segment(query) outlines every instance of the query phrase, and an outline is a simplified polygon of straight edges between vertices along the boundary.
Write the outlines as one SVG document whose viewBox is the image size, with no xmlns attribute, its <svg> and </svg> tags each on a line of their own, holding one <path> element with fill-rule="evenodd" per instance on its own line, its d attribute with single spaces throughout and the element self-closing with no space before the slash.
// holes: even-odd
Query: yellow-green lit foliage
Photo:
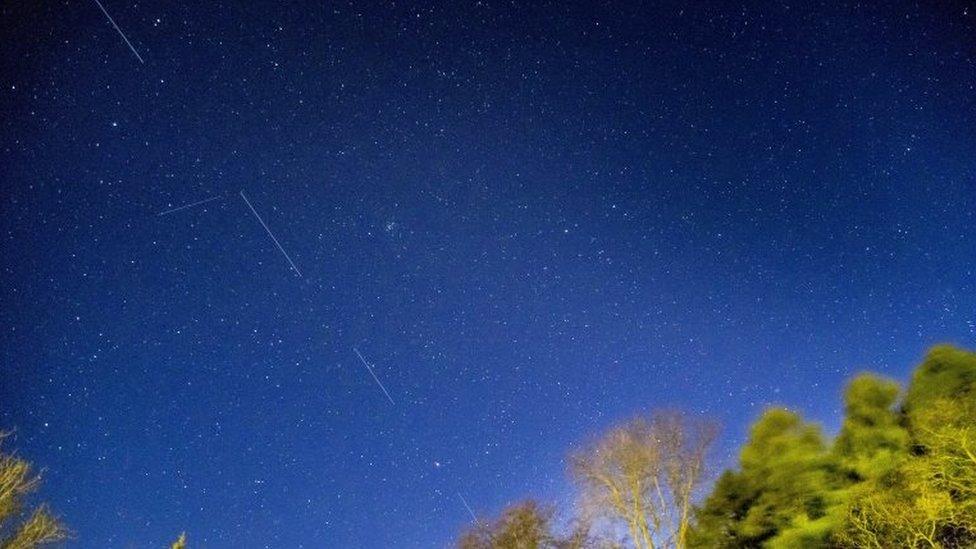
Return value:
<svg viewBox="0 0 976 549">
<path fill-rule="evenodd" d="M 67 536 L 67 531 L 58 519 L 43 505 L 31 512 L 25 510 L 25 500 L 39 487 L 40 479 L 28 462 L 6 453 L 0 452 L 0 534 L 0 549 L 32 549 L 43 544 L 64 540 Z M 7 434 L 0 434 L 1 443 Z"/>
<path fill-rule="evenodd" d="M 859 481 L 879 476 L 895 467 L 908 456 L 909 434 L 902 424 L 900 413 L 896 410 L 900 389 L 896 382 L 870 374 L 861 374 L 850 381 L 845 394 L 845 415 L 841 430 L 834 444 L 834 451 L 852 481 Z"/>
<path fill-rule="evenodd" d="M 171 544 L 171 549 L 186 549 L 187 546 L 186 541 L 186 533 L 181 533 L 177 540 Z"/>
<path fill-rule="evenodd" d="M 844 395 L 844 418 L 836 439 L 827 442 L 817 425 L 804 421 L 797 413 L 783 408 L 769 408 L 754 423 L 735 470 L 724 471 L 695 513 L 685 544 L 682 536 L 643 535 L 646 546 L 713 548 L 876 548 L 976 548 L 976 354 L 948 346 L 933 347 L 915 373 L 903 394 L 896 382 L 871 374 L 860 374 L 850 381 Z M 642 540 L 641 531 L 657 532 L 653 501 L 653 478 L 642 471 L 661 471 L 661 432 L 622 424 L 610 430 L 586 463 L 593 479 L 623 480 L 603 483 L 605 497 L 588 499 L 608 517 L 619 516 L 631 527 L 630 540 Z M 547 536 L 549 515 L 535 507 L 509 509 L 499 520 L 469 533 L 460 546 L 471 549 L 517 547 L 563 547 Z M 655 444 L 636 444 L 647 440 Z"/>
<path fill-rule="evenodd" d="M 725 474 L 718 484 L 717 488 L 698 512 L 698 526 L 690 537 L 690 545 L 700 547 L 753 547 L 761 544 L 788 547 L 803 539 L 806 546 L 824 537 L 825 521 L 837 484 L 833 461 L 819 428 L 802 420 L 798 414 L 782 408 L 773 408 L 766 411 L 754 425 L 740 456 L 740 471 Z M 779 540 L 789 530 L 791 535 Z"/>
<path fill-rule="evenodd" d="M 976 547 L 976 354 L 945 346 L 933 348 L 915 372 L 902 403 L 897 383 L 871 374 L 861 374 L 850 382 L 845 394 L 845 417 L 840 431 L 829 450 L 815 427 L 805 423 L 794 413 L 781 409 L 768 410 L 755 424 L 740 457 L 740 469 L 723 474 L 702 506 L 696 510 L 696 523 L 690 538 L 692 547 L 926 547 L 953 548 Z"/>
<path fill-rule="evenodd" d="M 852 497 L 845 526 L 835 537 L 845 545 L 853 547 L 976 547 L 976 354 L 942 345 L 932 350 L 914 374 L 904 405 L 904 422 L 910 434 L 911 450 L 896 469 L 867 483 Z"/>
</svg>

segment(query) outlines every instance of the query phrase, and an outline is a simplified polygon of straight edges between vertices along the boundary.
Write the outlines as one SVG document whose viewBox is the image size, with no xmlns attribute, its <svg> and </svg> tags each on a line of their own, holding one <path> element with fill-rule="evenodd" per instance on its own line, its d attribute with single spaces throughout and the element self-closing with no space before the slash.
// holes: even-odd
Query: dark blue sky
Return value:
<svg viewBox="0 0 976 549">
<path fill-rule="evenodd" d="M 903 378 L 929 345 L 944 341 L 976 347 L 976 12 L 957 2 L 635 3 L 451 3 L 102 2 L 146 62 L 141 64 L 93 1 L 5 4 L 0 10 L 0 238 L 2 243 L 0 421 L 18 431 L 12 447 L 47 470 L 43 494 L 74 529 L 80 547 L 160 547 L 184 529 L 200 547 L 436 547 L 446 545 L 470 518 L 457 493 L 486 515 L 527 493 L 570 504 L 563 458 L 571 446 L 626 415 L 657 407 L 678 407 L 715 416 L 725 425 L 716 463 L 722 466 L 764 404 L 786 402 L 829 427 L 836 423 L 843 379 L 865 367 Z M 296 275 L 238 194 L 241 188 L 301 271 Z M 368 358 L 396 404 L 390 404 L 352 349 Z M 160 217 L 159 212 L 213 197 L 220 199 Z"/>
</svg>

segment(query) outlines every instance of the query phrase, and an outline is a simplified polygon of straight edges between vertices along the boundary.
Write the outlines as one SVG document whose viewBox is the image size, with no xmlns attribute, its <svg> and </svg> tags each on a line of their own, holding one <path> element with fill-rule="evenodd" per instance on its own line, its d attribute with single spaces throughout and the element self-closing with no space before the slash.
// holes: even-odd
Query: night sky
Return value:
<svg viewBox="0 0 976 549">
<path fill-rule="evenodd" d="M 929 346 L 942 341 L 976 348 L 976 11 L 958 2 L 629 3 L 565 2 L 324 3 L 290 2 L 101 2 L 131 42 L 133 52 L 93 0 L 5 3 L 0 9 L 0 246 L 0 427 L 17 430 L 7 446 L 46 470 L 41 494 L 74 530 L 78 547 L 162 547 L 184 529 L 197 547 L 442 547 L 471 520 L 459 496 L 486 516 L 529 494 L 567 506 L 573 501 L 564 458 L 573 445 L 638 411 L 670 406 L 717 417 L 725 427 L 714 465 L 729 466 L 749 424 L 768 403 L 785 402 L 831 429 L 839 422 L 840 391 L 847 376 L 867 367 L 903 379 Z"/>
</svg>

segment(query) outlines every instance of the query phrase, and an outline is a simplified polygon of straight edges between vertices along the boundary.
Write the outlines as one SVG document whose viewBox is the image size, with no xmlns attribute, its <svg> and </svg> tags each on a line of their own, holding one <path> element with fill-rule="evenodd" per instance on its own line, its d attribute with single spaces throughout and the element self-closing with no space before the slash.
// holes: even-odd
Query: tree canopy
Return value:
<svg viewBox="0 0 976 549">
<path fill-rule="evenodd" d="M 66 539 L 68 533 L 61 521 L 51 513 L 47 506 L 42 504 L 32 510 L 28 510 L 28 500 L 32 493 L 36 491 L 40 484 L 40 477 L 29 462 L 0 450 L 0 549 L 32 549 L 41 545 Z M 0 432 L 0 444 L 9 435 Z"/>
<path fill-rule="evenodd" d="M 976 354 L 949 346 L 933 347 L 913 374 L 904 392 L 896 381 L 865 372 L 850 380 L 844 394 L 844 417 L 837 436 L 829 440 L 818 426 L 785 407 L 768 407 L 755 422 L 739 454 L 738 467 L 720 474 L 698 506 L 692 505 L 698 483 L 704 479 L 706 451 L 715 433 L 709 421 L 672 412 L 652 412 L 611 427 L 603 436 L 570 456 L 570 472 L 580 493 L 579 515 L 619 528 L 594 529 L 577 547 L 694 548 L 887 548 L 891 547 L 959 549 L 976 547 Z M 552 508 L 535 505 L 510 508 L 479 538 L 481 545 L 461 544 L 465 548 L 561 547 L 552 531 Z"/>
</svg>

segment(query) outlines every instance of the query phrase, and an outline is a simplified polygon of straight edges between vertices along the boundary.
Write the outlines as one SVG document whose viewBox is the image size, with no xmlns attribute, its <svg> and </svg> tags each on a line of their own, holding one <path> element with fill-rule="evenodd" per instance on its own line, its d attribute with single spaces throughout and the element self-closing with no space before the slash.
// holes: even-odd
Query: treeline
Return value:
<svg viewBox="0 0 976 549">
<path fill-rule="evenodd" d="M 770 408 L 756 421 L 740 454 L 738 468 L 721 473 L 707 494 L 702 494 L 707 457 L 718 430 L 709 419 L 673 411 L 656 412 L 621 423 L 571 454 L 569 471 L 579 495 L 572 518 L 557 520 L 555 507 L 529 499 L 506 508 L 498 518 L 476 520 L 458 540 L 460 549 L 705 548 L 976 548 L 976 354 L 947 346 L 933 348 L 914 373 L 905 392 L 894 381 L 872 374 L 861 374 L 849 382 L 845 394 L 845 415 L 838 436 L 828 441 L 819 427 L 786 408 Z M 46 505 L 31 508 L 27 503 L 41 481 L 31 464 L 0 448 L 0 549 L 28 549 L 73 537 Z M 182 534 L 171 549 L 185 549 L 187 540 Z"/>
<path fill-rule="evenodd" d="M 752 426 L 748 440 L 740 451 L 738 468 L 723 472 L 696 506 L 693 502 L 705 477 L 704 464 L 716 431 L 711 421 L 674 412 L 654 413 L 617 426 L 570 457 L 570 473 L 579 494 L 573 518 L 557 521 L 555 508 L 530 499 L 510 506 L 496 519 L 475 521 L 457 541 L 461 549 L 632 547 L 640 549 L 663 548 L 976 548 L 976 354 L 947 346 L 932 348 L 903 392 L 897 382 L 866 372 L 849 381 L 844 397 L 845 414 L 839 434 L 828 441 L 819 426 L 784 408 L 768 408 Z"/>
</svg>

